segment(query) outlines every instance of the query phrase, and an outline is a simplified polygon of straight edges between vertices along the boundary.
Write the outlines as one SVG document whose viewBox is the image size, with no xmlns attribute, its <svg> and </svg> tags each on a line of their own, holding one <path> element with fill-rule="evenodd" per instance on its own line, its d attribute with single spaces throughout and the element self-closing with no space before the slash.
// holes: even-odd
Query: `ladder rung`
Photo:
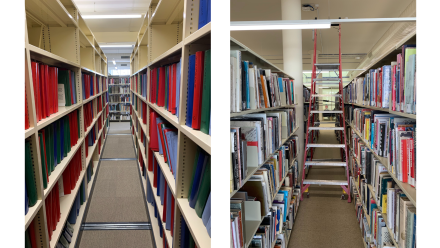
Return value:
<svg viewBox="0 0 440 248">
<path fill-rule="evenodd" d="M 338 63 L 334 63 L 336 64 L 315 64 L 316 68 L 321 70 L 335 70 L 339 69 L 339 65 L 341 64 Z"/>
<path fill-rule="evenodd" d="M 346 162 L 333 162 L 327 161 L 323 162 L 313 161 L 306 161 L 306 163 L 304 164 L 308 165 L 325 166 L 346 166 Z"/>
<path fill-rule="evenodd" d="M 331 148 L 345 148 L 345 144 L 322 144 L 311 143 L 307 144 L 307 147 L 314 147 Z"/>
<path fill-rule="evenodd" d="M 305 179 L 303 182 L 303 184 L 307 184 L 324 185 L 348 185 L 348 184 L 347 180 L 321 180 L 309 179 Z"/>
<path fill-rule="evenodd" d="M 336 113 L 341 114 L 344 112 L 341 110 L 333 110 L 325 111 L 314 110 L 310 111 L 312 114 L 319 113 Z"/>
<path fill-rule="evenodd" d="M 309 130 L 344 130 L 344 128 L 342 127 L 309 127 Z"/>
<path fill-rule="evenodd" d="M 340 78 L 315 78 L 314 81 L 328 81 L 339 82 L 340 80 Z"/>
<path fill-rule="evenodd" d="M 311 94 L 311 97 L 341 97 L 341 94 Z"/>
</svg>

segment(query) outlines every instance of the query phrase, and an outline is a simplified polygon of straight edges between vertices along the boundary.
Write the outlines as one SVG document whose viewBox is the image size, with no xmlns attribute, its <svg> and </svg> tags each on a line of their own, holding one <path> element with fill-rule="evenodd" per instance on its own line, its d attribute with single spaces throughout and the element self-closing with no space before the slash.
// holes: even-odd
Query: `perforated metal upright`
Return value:
<svg viewBox="0 0 440 248">
<path fill-rule="evenodd" d="M 316 64 L 317 29 L 314 32 L 314 50 L 313 59 L 311 92 L 307 125 L 306 136 L 305 151 L 303 167 L 303 171 L 306 171 L 306 166 L 341 166 L 345 167 L 346 175 L 346 180 L 333 180 L 311 179 L 305 179 L 305 173 L 302 174 L 301 192 L 306 192 L 310 185 L 339 185 L 348 195 L 348 202 L 351 202 L 350 189 L 349 185 L 350 181 L 349 176 L 349 171 L 347 157 L 347 151 L 345 121 L 343 94 L 341 59 L 341 28 L 339 24 L 331 26 L 338 26 L 339 44 L 339 64 Z M 317 143 L 319 139 L 313 140 L 309 140 L 310 132 L 314 138 L 313 132 L 318 132 L 321 130 L 332 130 L 336 132 L 340 138 L 340 144 L 325 144 Z M 341 154 L 341 161 L 334 161 L 334 159 L 321 159 L 313 161 L 313 148 L 340 148 Z M 316 107 L 317 98 L 321 98 L 324 97 L 334 97 L 337 99 L 336 103 L 338 103 L 336 110 L 325 111 L 317 110 Z M 336 122 L 334 127 L 321 127 L 319 120 L 316 121 L 315 115 L 321 113 L 337 114 Z M 316 88 L 317 85 L 339 85 L 339 90 L 337 94 L 318 94 Z M 339 78 L 317 78 L 317 70 L 335 71 L 339 72 Z M 309 149 L 312 149 L 311 152 L 310 160 L 307 161 L 307 154 Z M 301 200 L 303 199 L 303 195 L 301 195 Z M 310 196 L 308 192 L 306 196 Z M 341 196 L 344 200 L 344 195 Z"/>
</svg>

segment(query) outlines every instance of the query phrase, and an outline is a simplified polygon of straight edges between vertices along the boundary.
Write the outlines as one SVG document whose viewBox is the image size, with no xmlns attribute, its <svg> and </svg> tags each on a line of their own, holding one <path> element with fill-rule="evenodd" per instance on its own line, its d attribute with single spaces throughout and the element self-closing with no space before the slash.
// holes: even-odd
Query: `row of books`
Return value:
<svg viewBox="0 0 440 248">
<path fill-rule="evenodd" d="M 93 105 L 93 101 L 91 101 L 83 105 L 84 121 L 84 129 L 87 130 L 87 128 L 92 124 L 94 117 L 95 119 L 96 114 Z"/>
<path fill-rule="evenodd" d="M 185 125 L 206 134 L 210 134 L 211 86 L 211 50 L 204 51 L 197 51 L 196 53 L 189 56 L 188 81 Z"/>
<path fill-rule="evenodd" d="M 161 202 L 155 202 L 152 188 L 149 180 L 147 176 L 145 176 L 147 183 L 147 202 L 163 209 L 162 214 L 164 215 L 157 219 L 162 219 L 165 223 L 165 229 L 170 230 L 171 236 L 174 236 L 174 216 L 175 200 L 162 172 L 156 160 L 153 167 L 153 171 L 154 179 L 152 183 L 153 187 L 156 188 L 156 196 L 158 196 Z M 143 174 L 146 175 L 145 167 L 146 166 L 142 166 L 144 167 L 143 171 L 145 171 Z M 155 160 L 155 158 L 152 159 Z"/>
<path fill-rule="evenodd" d="M 396 60 L 389 65 L 385 65 L 376 69 L 370 69 L 368 73 L 363 77 L 357 78 L 344 89 L 345 98 L 349 103 L 353 103 L 387 109 L 394 111 L 402 112 L 416 115 L 416 44 L 413 45 L 406 45 L 402 46 L 402 52 L 398 54 Z"/>
<path fill-rule="evenodd" d="M 58 106 L 70 106 L 77 103 L 75 80 L 75 72 L 61 68 L 53 67 L 37 62 L 31 62 L 32 72 L 32 77 L 34 92 L 34 96 L 37 120 L 39 121 L 48 117 L 53 114 L 58 112 Z"/>
<path fill-rule="evenodd" d="M 198 25 L 198 29 L 202 28 L 202 27 L 211 22 L 211 0 L 200 0 L 199 2 L 199 6 Z"/>
<path fill-rule="evenodd" d="M 231 229 L 231 248 L 252 247 L 262 247 L 266 248 L 277 247 L 287 248 L 291 230 L 293 227 L 294 222 L 299 205 L 300 193 L 300 189 L 298 188 L 284 186 L 275 194 L 273 199 L 267 209 L 263 207 L 263 201 L 261 187 L 254 188 L 250 187 L 248 190 L 238 191 L 231 199 L 230 207 Z M 247 233 L 248 227 L 246 226 L 256 220 L 258 221 L 262 220 L 255 234 L 251 234 L 253 238 L 247 237 Z M 261 213 L 255 213 L 255 209 L 259 207 Z M 246 240 L 251 240 L 247 245 Z"/>
<path fill-rule="evenodd" d="M 152 152 L 157 152 L 164 157 L 164 160 L 168 165 L 171 172 L 176 179 L 177 169 L 177 154 L 178 134 L 178 130 L 167 122 L 161 117 L 155 111 L 151 110 L 150 115 L 150 142 L 149 147 L 151 151 L 150 157 L 154 157 Z M 152 161 L 150 158 L 150 162 Z"/>
<path fill-rule="evenodd" d="M 62 176 L 58 181 L 60 196 L 62 196 L 70 194 L 73 189 L 75 188 L 80 175 L 82 170 L 81 156 L 81 152 L 76 152 L 69 164 L 65 169 L 63 172 Z"/>
<path fill-rule="evenodd" d="M 129 78 L 109 78 L 109 85 L 130 85 Z"/>
<path fill-rule="evenodd" d="M 109 101 L 115 103 L 117 102 L 130 103 L 131 99 L 130 101 L 130 95 L 112 95 L 110 96 L 109 97 Z"/>
<path fill-rule="evenodd" d="M 242 168 L 248 167 L 255 167 L 264 162 L 273 153 L 277 150 L 296 128 L 295 109 L 282 109 L 275 111 L 270 111 L 263 113 L 249 114 L 238 117 L 231 118 L 230 125 L 231 129 L 231 152 L 233 157 L 233 163 L 238 165 Z M 241 158 L 246 156 L 246 162 Z"/>
<path fill-rule="evenodd" d="M 131 119 L 129 114 L 119 113 L 112 113 L 109 118 L 111 119 L 109 120 L 129 120 Z"/>
<path fill-rule="evenodd" d="M 59 221 L 61 216 L 60 205 L 60 194 L 59 185 L 62 183 L 57 181 L 54 187 L 45 199 L 45 206 L 47 223 L 47 227 L 49 236 L 49 240 L 51 240 L 54 231 L 56 230 L 57 224 Z"/>
<path fill-rule="evenodd" d="M 31 140 L 27 139 L 25 141 L 25 215 L 29 212 L 29 207 L 33 207 L 36 203 L 38 199 L 37 189 L 36 184 L 36 177 L 34 173 L 34 166 L 36 166 L 36 164 L 32 154 L 32 144 Z"/>
<path fill-rule="evenodd" d="M 179 116 L 178 112 L 180 101 L 180 92 L 181 70 L 181 60 L 179 62 L 160 67 L 150 70 L 150 88 L 149 101 L 154 104 L 160 107 L 164 107 L 168 111 L 174 115 Z M 141 82 L 144 78 L 146 82 L 147 74 L 141 74 Z M 146 97 L 146 83 L 145 84 L 145 95 L 143 90 L 142 92 L 142 96 Z"/>
<path fill-rule="evenodd" d="M 311 92 L 310 94 L 310 89 L 305 87 L 303 87 L 303 96 L 304 102 L 310 102 L 310 96 Z"/>
<path fill-rule="evenodd" d="M 82 86 L 83 100 L 87 99 L 96 94 L 96 90 L 94 84 L 95 77 L 93 75 L 83 74 L 82 75 Z"/>
<path fill-rule="evenodd" d="M 54 171 L 56 166 L 67 156 L 71 150 L 71 148 L 77 144 L 80 137 L 79 122 L 79 111 L 75 110 L 67 115 L 52 123 L 39 131 L 38 136 L 38 141 L 40 145 L 40 154 L 42 166 L 43 184 L 43 188 L 46 189 L 49 182 L 50 175 Z"/>
<path fill-rule="evenodd" d="M 409 184 L 414 187 L 416 186 L 416 120 L 374 110 L 363 108 L 354 108 L 351 106 L 346 106 L 347 119 L 362 136 L 367 143 L 363 149 L 369 150 L 379 156 L 387 158 L 388 165 L 387 169 L 397 177 L 401 181 Z"/>
<path fill-rule="evenodd" d="M 110 87 L 109 89 L 109 93 L 113 94 L 114 93 L 123 93 L 128 94 L 130 93 L 130 89 L 127 87 Z"/>
<path fill-rule="evenodd" d="M 114 104 L 110 104 L 109 110 L 112 111 L 126 111 L 126 112 L 130 111 L 130 107 L 131 107 L 130 105 Z"/>
<path fill-rule="evenodd" d="M 230 50 L 231 84 L 231 112 L 239 112 L 252 109 L 258 109 L 291 105 L 295 103 L 294 98 L 294 81 L 288 78 L 279 77 L 277 73 L 272 73 L 270 69 L 260 69 L 250 61 L 241 61 L 241 51 L 237 50 Z"/>
</svg>

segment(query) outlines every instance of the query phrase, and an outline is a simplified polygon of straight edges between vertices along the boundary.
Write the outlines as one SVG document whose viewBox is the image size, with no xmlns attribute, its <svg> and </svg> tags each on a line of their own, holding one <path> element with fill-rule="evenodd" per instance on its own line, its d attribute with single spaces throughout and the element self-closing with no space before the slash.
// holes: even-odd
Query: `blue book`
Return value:
<svg viewBox="0 0 440 248">
<path fill-rule="evenodd" d="M 207 14 L 207 19 L 206 24 L 210 23 L 211 21 L 211 0 L 207 0 L 208 5 L 207 10 L 208 11 Z"/>
<path fill-rule="evenodd" d="M 205 226 L 206 227 L 211 216 L 211 191 L 210 193 L 206 203 L 202 216 L 202 219 L 203 223 Z"/>
<path fill-rule="evenodd" d="M 159 138 L 158 147 L 159 145 L 159 154 L 162 155 L 163 155 L 163 149 L 162 144 L 160 140 L 160 133 L 159 128 L 160 127 L 156 126 L 158 138 Z M 156 119 L 156 124 L 165 123 L 163 119 L 164 118 L 158 117 Z"/>
<path fill-rule="evenodd" d="M 28 212 L 29 208 L 28 195 L 27 197 L 26 183 L 25 184 L 25 216 Z"/>
<path fill-rule="evenodd" d="M 189 204 L 191 208 L 195 208 L 196 203 L 199 192 L 200 187 L 203 175 L 205 173 L 205 169 L 209 159 L 209 156 L 205 155 L 205 154 L 202 150 L 199 154 L 199 159 L 196 173 L 194 177 L 194 179 L 191 190 L 191 195 L 189 199 Z"/>
<path fill-rule="evenodd" d="M 180 60 L 178 64 L 177 62 L 176 71 L 176 105 L 176 115 L 179 120 L 179 111 L 180 93 L 180 87 L 181 69 L 181 62 Z"/>
<path fill-rule="evenodd" d="M 211 218 L 209 218 L 209 220 L 206 226 L 207 230 L 208 233 L 211 238 Z"/>
<path fill-rule="evenodd" d="M 200 0 L 199 5 L 199 14 L 198 25 L 198 29 L 202 28 L 207 22 L 208 6 L 207 0 Z"/>
<path fill-rule="evenodd" d="M 166 224 L 165 228 L 168 230 L 171 230 L 171 224 L 172 226 L 171 219 L 171 212 L 172 192 L 171 192 L 169 187 L 167 187 L 167 197 L 166 202 L 167 200 L 166 217 Z"/>
<path fill-rule="evenodd" d="M 85 180 L 83 180 L 82 184 L 83 182 L 83 186 L 82 189 L 84 198 L 84 202 L 86 202 L 85 195 L 86 197 L 86 189 L 85 191 L 86 187 Z"/>
<path fill-rule="evenodd" d="M 157 191 L 156 195 L 159 196 L 160 196 L 160 191 L 159 189 L 161 185 L 161 175 L 160 177 L 161 171 L 158 165 L 157 160 L 156 162 L 156 169 L 155 173 L 157 173 Z"/>
<path fill-rule="evenodd" d="M 53 140 L 54 148 L 53 152 L 54 160 L 54 166 L 55 166 L 61 161 L 57 161 L 57 152 L 59 144 L 57 142 L 58 123 L 59 122 L 54 122 L 56 123 L 52 124 L 53 130 Z"/>
<path fill-rule="evenodd" d="M 177 154 L 178 150 L 177 146 L 178 142 L 178 135 L 177 133 L 173 133 L 171 148 L 172 146 L 172 153 L 171 151 L 172 157 L 172 161 L 173 171 L 174 179 L 176 179 L 177 169 Z"/>
<path fill-rule="evenodd" d="M 181 240 L 183 241 L 183 245 L 182 248 L 186 248 L 189 247 L 189 241 L 190 237 L 189 237 L 191 234 L 186 223 L 182 215 L 181 218 L 181 232 L 185 234 L 183 236 L 182 234 Z"/>
<path fill-rule="evenodd" d="M 283 217 L 283 221 L 286 222 L 287 220 L 286 221 L 287 215 L 287 209 L 288 205 L 287 207 L 288 197 L 288 192 L 284 190 L 281 190 L 277 193 L 279 194 L 283 194 L 284 203 L 285 207 L 284 205 Z"/>
<path fill-rule="evenodd" d="M 156 203 L 151 204 L 154 206 L 154 217 L 157 218 L 158 212 L 157 208 Z"/>
<path fill-rule="evenodd" d="M 160 195 L 161 205 L 164 205 L 165 201 L 164 195 L 165 195 L 164 189 L 165 191 L 166 189 L 164 188 L 168 187 L 168 186 L 165 180 L 163 173 L 161 171 L 160 175 L 161 179 L 160 178 L 161 182 L 161 186 L 160 189 L 157 190 L 160 191 Z"/>
<path fill-rule="evenodd" d="M 277 216 L 277 220 L 276 231 L 278 232 L 280 229 L 280 214 L 281 216 L 280 208 L 277 208 L 277 214 L 276 212 Z"/>
<path fill-rule="evenodd" d="M 83 100 L 87 99 L 85 97 L 85 91 L 86 93 L 85 89 L 84 76 L 83 74 L 82 77 L 82 92 Z"/>
<path fill-rule="evenodd" d="M 73 204 L 69 214 L 68 219 L 67 221 L 71 224 L 75 224 L 76 222 L 76 216 L 77 218 L 76 209 L 76 197 L 74 203 L 75 204 Z"/>
<path fill-rule="evenodd" d="M 375 127 L 374 123 L 371 123 L 371 127 L 370 138 L 371 144 L 370 142 L 370 147 L 373 147 L 374 141 L 374 139 L 375 135 L 374 137 L 375 130 L 374 132 Z"/>
<path fill-rule="evenodd" d="M 195 70 L 195 54 L 189 56 L 189 61 L 188 82 L 187 99 L 186 120 L 186 125 L 190 127 L 192 127 L 192 118 L 193 106 L 194 90 Z"/>
<path fill-rule="evenodd" d="M 153 193 L 148 177 L 146 177 L 147 193 L 147 202 L 151 204 L 153 203 Z"/>
<path fill-rule="evenodd" d="M 161 218 L 157 218 L 158 222 L 159 231 L 161 239 L 163 236 L 163 230 Z"/>
<path fill-rule="evenodd" d="M 246 109 L 250 109 L 250 95 L 249 78 L 249 62 L 247 61 L 243 61 L 243 68 L 245 76 L 246 92 Z"/>
</svg>

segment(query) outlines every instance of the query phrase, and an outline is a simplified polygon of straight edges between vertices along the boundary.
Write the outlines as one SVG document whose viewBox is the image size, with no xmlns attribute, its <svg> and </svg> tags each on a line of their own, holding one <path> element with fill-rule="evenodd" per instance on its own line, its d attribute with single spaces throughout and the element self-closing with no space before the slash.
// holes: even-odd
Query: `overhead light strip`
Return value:
<svg viewBox="0 0 440 248">
<path fill-rule="evenodd" d="M 108 48 L 123 47 L 133 47 L 133 45 L 118 45 L 114 44 L 116 45 L 100 45 L 101 48 Z"/>
<path fill-rule="evenodd" d="M 82 18 L 85 19 L 116 19 L 133 18 L 140 18 L 143 16 L 140 14 L 133 14 L 131 15 L 83 15 Z"/>
<path fill-rule="evenodd" d="M 372 23 L 395 22 L 415 22 L 417 17 L 401 17 L 399 18 L 369 18 L 347 19 L 331 19 L 309 20 L 285 20 L 263 21 L 236 21 L 230 22 L 230 31 L 257 30 L 277 30 L 300 29 L 329 29 L 331 24 L 360 23 Z"/>
</svg>

